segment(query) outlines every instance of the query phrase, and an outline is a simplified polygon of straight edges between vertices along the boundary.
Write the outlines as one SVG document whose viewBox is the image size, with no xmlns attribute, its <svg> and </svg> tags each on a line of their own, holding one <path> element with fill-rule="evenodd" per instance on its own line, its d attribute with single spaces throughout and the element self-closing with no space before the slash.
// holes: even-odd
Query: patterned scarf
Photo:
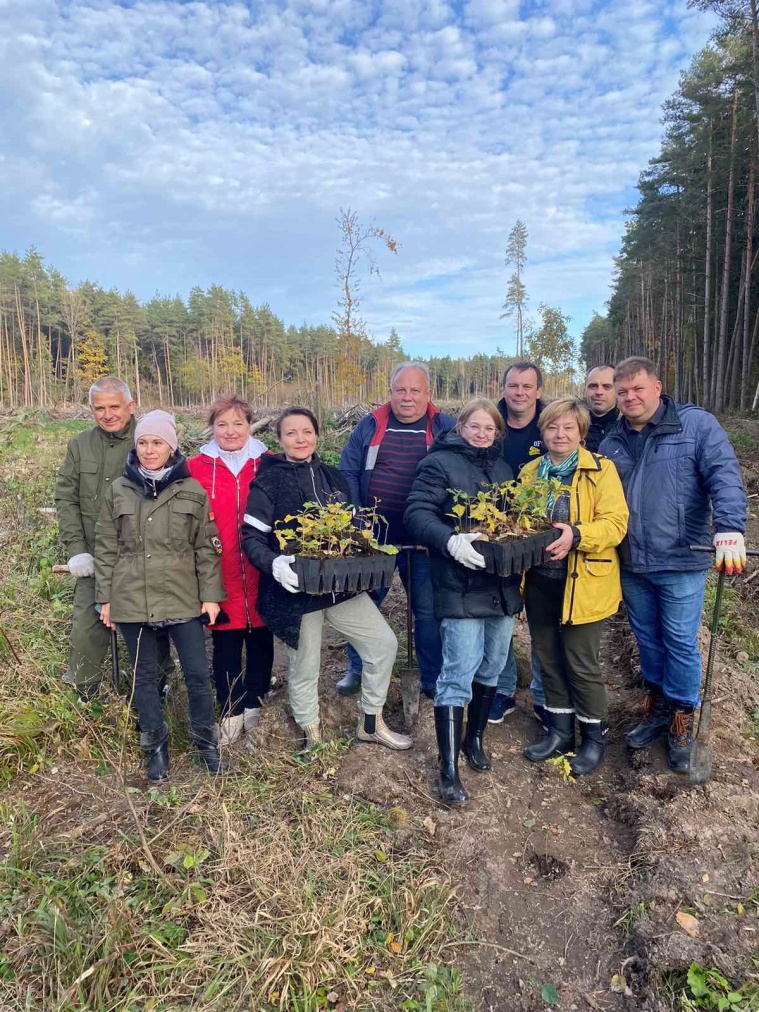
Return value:
<svg viewBox="0 0 759 1012">
<path fill-rule="evenodd" d="M 578 464 L 579 452 L 579 447 L 572 454 L 559 464 L 554 464 L 547 453 L 541 457 L 537 474 L 538 478 L 544 478 L 548 479 L 555 478 L 560 480 L 563 484 L 567 484 L 566 480 L 576 469 Z M 549 493 L 548 504 L 552 512 L 555 502 L 555 497 L 553 493 Z"/>
</svg>

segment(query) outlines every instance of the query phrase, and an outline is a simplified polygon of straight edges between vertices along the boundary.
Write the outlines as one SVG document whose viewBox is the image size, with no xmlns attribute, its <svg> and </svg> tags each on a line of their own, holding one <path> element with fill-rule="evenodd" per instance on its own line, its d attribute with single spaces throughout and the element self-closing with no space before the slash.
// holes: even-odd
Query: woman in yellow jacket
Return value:
<svg viewBox="0 0 759 1012">
<path fill-rule="evenodd" d="M 551 498 L 553 524 L 562 535 L 547 548 L 544 563 L 526 572 L 524 589 L 526 610 L 533 646 L 542 667 L 549 726 L 547 734 L 524 751 L 527 759 L 537 763 L 575 750 L 575 715 L 580 725 L 581 747 L 570 763 L 575 776 L 593 772 L 603 759 L 607 730 L 608 705 L 598 662 L 603 621 L 617 611 L 621 599 L 620 568 L 616 547 L 625 537 L 629 514 L 620 480 L 613 462 L 581 446 L 591 424 L 587 408 L 573 396 L 551 402 L 538 417 L 541 436 L 547 453 L 523 467 L 519 481 L 530 485 L 538 478 L 558 478 L 567 490 Z"/>
</svg>

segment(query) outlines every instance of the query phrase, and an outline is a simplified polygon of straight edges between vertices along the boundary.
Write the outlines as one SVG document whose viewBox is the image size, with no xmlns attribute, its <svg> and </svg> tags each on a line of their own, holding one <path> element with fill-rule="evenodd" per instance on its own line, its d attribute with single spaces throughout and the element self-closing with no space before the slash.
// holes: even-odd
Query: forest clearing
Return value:
<svg viewBox="0 0 759 1012">
<path fill-rule="evenodd" d="M 759 853 L 756 830 L 759 813 L 759 586 L 753 569 L 729 582 L 716 672 L 713 781 L 697 790 L 666 770 L 663 751 L 653 749 L 631 764 L 623 742 L 641 697 L 634 645 L 623 616 L 610 621 L 602 654 L 611 704 L 611 738 L 606 765 L 587 781 L 569 781 L 560 764 L 530 767 L 520 753 L 536 731 L 522 688 L 517 712 L 489 734 L 494 773 L 483 781 L 467 775 L 472 801 L 465 810 L 445 809 L 435 793 L 435 744 L 430 702 L 424 699 L 410 752 L 380 754 L 351 741 L 356 705 L 334 691 L 345 657 L 336 635 L 327 639 L 320 689 L 328 741 L 304 757 L 286 707 L 284 652 L 276 653 L 277 682 L 251 749 L 231 746 L 229 775 L 211 782 L 185 757 L 167 788 L 145 788 L 132 720 L 123 701 L 108 689 L 86 704 L 61 685 L 71 602 L 70 580 L 51 573 L 59 558 L 51 484 L 67 439 L 91 424 L 86 418 L 27 411 L 5 415 L 0 422 L 0 630 L 0 810 L 0 1008 L 63 1012 L 83 1008 L 106 1010 L 410 1010 L 465 1012 L 480 1010 L 666 1010 L 759 1008 Z M 723 421 L 740 458 L 751 505 L 747 544 L 759 546 L 759 424 L 727 417 Z M 172 743 L 184 753 L 182 681 L 174 683 L 170 702 Z M 385 608 L 404 652 L 404 598 L 396 585 Z M 394 678 L 388 703 L 389 723 L 402 728 L 401 691 Z M 203 425 L 196 417 L 183 417 L 183 445 L 197 444 Z M 525 625 L 517 623 L 519 671 L 527 664 Z M 330 433 L 324 447 L 340 448 Z"/>
</svg>

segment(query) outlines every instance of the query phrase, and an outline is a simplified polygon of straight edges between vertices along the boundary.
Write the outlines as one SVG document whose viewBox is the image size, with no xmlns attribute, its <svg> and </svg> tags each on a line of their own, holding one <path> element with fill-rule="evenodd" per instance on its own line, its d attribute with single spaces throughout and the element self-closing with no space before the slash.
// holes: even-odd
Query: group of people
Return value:
<svg viewBox="0 0 759 1012">
<path fill-rule="evenodd" d="M 382 715 L 397 649 L 396 637 L 378 607 L 387 592 L 315 596 L 305 592 L 274 531 L 291 524 L 306 502 L 340 501 L 358 507 L 379 504 L 389 542 L 410 548 L 399 555 L 399 573 L 412 608 L 421 691 L 433 701 L 442 800 L 463 805 L 469 796 L 459 777 L 459 753 L 477 773 L 491 769 L 483 743 L 488 723 L 498 723 L 515 709 L 516 667 L 512 639 L 514 618 L 524 607 L 532 641 L 530 693 L 543 733 L 523 754 L 532 763 L 567 754 L 575 775 L 590 774 L 604 758 L 608 711 L 599 658 L 603 623 L 624 602 L 639 649 L 648 698 L 642 720 L 626 737 L 630 748 L 645 748 L 666 734 L 670 768 L 688 771 L 702 666 L 696 640 L 709 557 L 689 551 L 692 544 L 714 543 L 717 567 L 739 573 L 745 564 L 746 497 L 737 460 L 725 433 L 712 414 L 664 395 L 654 365 L 643 357 L 589 370 L 584 401 L 568 396 L 543 404 L 541 370 L 531 362 L 517 362 L 506 370 L 500 402 L 474 397 L 454 420 L 431 402 L 429 374 L 423 363 L 403 362 L 392 373 L 389 401 L 360 420 L 342 451 L 339 469 L 326 464 L 318 455 L 319 420 L 305 407 L 286 408 L 277 421 L 278 454 L 250 436 L 251 408 L 236 396 L 221 398 L 210 409 L 211 440 L 189 462 L 182 456 L 172 415 L 152 410 L 135 423 L 132 397 L 123 381 L 107 376 L 89 391 L 96 427 L 72 440 L 55 486 L 60 532 L 76 582 L 70 657 L 65 679 L 88 697 L 97 687 L 113 624 L 123 635 L 134 669 L 134 700 L 149 780 L 163 782 L 169 770 L 163 687 L 173 668 L 168 639 L 174 642 L 188 690 L 191 731 L 201 760 L 212 774 L 222 769 L 219 746 L 250 734 L 270 686 L 274 635 L 288 646 L 290 708 L 309 746 L 321 740 L 318 688 L 322 630 L 325 619 L 348 641 L 347 671 L 335 688 L 344 695 L 360 694 L 357 739 L 400 750 L 412 747 L 411 739 L 388 728 Z M 515 479 L 528 486 L 540 478 L 555 478 L 549 504 L 556 535 L 538 566 L 506 579 L 489 572 L 476 543 L 483 535 L 456 529 L 454 495 Z M 211 627 L 213 673 L 220 720 L 216 720 L 202 624 Z"/>
</svg>

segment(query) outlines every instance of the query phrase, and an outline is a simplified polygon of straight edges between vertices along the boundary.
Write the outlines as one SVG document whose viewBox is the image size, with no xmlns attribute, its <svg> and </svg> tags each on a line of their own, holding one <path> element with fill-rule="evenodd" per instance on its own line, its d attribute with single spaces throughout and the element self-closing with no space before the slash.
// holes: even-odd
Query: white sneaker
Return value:
<svg viewBox="0 0 759 1012">
<path fill-rule="evenodd" d="M 234 716 L 229 716 L 222 719 L 219 726 L 220 734 L 219 744 L 223 746 L 227 746 L 238 740 L 242 735 L 244 727 L 244 714 Z"/>
<path fill-rule="evenodd" d="M 364 730 L 364 715 L 361 711 L 357 732 L 357 740 L 364 742 L 375 742 L 393 750 L 405 750 L 413 747 L 413 742 L 410 737 L 392 731 L 384 722 L 381 712 L 376 714 L 375 727 L 374 733 L 369 733 Z"/>
</svg>

